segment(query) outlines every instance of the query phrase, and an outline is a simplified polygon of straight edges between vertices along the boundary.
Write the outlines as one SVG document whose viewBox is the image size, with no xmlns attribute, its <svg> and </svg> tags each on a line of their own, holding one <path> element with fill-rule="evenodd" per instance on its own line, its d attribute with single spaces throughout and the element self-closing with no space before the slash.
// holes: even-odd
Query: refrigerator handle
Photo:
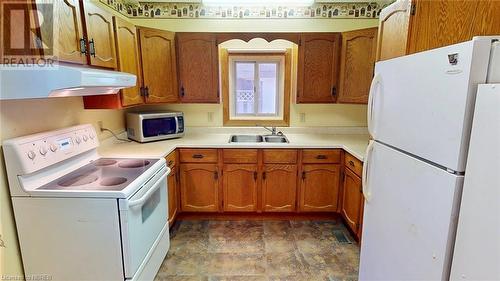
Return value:
<svg viewBox="0 0 500 281">
<path fill-rule="evenodd" d="M 370 86 L 368 102 L 367 120 L 368 128 L 369 135 L 373 138 L 374 137 L 373 130 L 373 111 L 376 85 L 377 86 L 380 82 L 380 74 L 377 73 L 373 78 Z"/>
<path fill-rule="evenodd" d="M 374 141 L 370 140 L 369 144 L 366 151 L 364 165 L 363 163 L 362 180 L 362 189 L 363 195 L 367 203 L 368 202 L 369 202 L 371 198 L 371 193 L 368 189 L 368 168 L 370 164 L 371 158 L 370 160 L 373 149 Z"/>
</svg>

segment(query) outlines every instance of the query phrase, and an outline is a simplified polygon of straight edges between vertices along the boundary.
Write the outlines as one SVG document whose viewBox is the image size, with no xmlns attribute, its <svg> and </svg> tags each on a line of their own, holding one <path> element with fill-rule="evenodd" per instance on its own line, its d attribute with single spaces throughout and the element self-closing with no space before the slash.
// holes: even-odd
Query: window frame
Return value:
<svg viewBox="0 0 500 281">
<path fill-rule="evenodd" d="M 227 49 L 220 49 L 221 67 L 221 85 L 223 105 L 223 126 L 254 126 L 258 125 L 275 126 L 289 126 L 290 97 L 291 85 L 291 49 L 277 50 L 264 50 L 256 52 L 255 50 L 236 51 L 232 52 Z M 232 66 L 233 62 L 243 62 L 245 61 L 265 63 L 267 62 L 265 58 L 269 59 L 270 57 L 274 57 L 274 61 L 279 61 L 278 66 L 278 73 L 280 74 L 277 80 L 278 87 L 277 104 L 278 111 L 276 115 L 264 114 L 243 116 L 235 116 L 231 114 L 235 106 L 236 100 L 230 99 L 231 90 L 235 88 L 236 81 L 232 81 L 230 74 L 234 77 L 236 69 L 235 64 Z M 283 103 L 281 111 L 281 106 L 279 102 Z M 259 68 L 256 64 L 255 69 Z M 280 89 L 283 88 L 282 94 Z"/>
</svg>

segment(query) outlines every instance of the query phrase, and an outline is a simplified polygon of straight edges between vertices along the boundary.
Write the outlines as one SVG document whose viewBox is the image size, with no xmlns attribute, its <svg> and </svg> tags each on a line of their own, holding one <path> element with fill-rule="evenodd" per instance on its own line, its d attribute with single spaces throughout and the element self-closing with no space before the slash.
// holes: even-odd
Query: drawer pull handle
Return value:
<svg viewBox="0 0 500 281">
<path fill-rule="evenodd" d="M 354 166 L 354 162 L 351 160 L 349 160 L 349 165 Z"/>
<path fill-rule="evenodd" d="M 264 181 L 265 179 L 266 181 L 266 172 L 263 172 L 262 176 Z"/>
<path fill-rule="evenodd" d="M 305 180 L 306 178 L 306 173 L 304 170 L 302 173 L 302 179 Z"/>
<path fill-rule="evenodd" d="M 169 167 L 172 166 L 173 162 L 173 160 L 169 160 L 168 164 L 167 164 Z"/>
<path fill-rule="evenodd" d="M 204 158 L 204 155 L 200 154 L 195 154 L 191 156 L 196 159 L 200 159 Z"/>
<path fill-rule="evenodd" d="M 216 170 L 214 173 L 214 179 L 217 180 L 218 180 L 218 173 Z"/>
<path fill-rule="evenodd" d="M 321 159 L 322 160 L 327 159 L 327 156 L 325 155 L 318 155 L 317 154 L 316 159 Z"/>
<path fill-rule="evenodd" d="M 257 180 L 258 175 L 257 171 L 254 171 L 254 180 Z"/>
</svg>

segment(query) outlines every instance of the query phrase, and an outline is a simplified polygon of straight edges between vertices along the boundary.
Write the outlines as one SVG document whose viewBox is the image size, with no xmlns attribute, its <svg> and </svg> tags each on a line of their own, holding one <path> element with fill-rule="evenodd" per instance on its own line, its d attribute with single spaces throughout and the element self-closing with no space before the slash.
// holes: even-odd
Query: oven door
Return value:
<svg viewBox="0 0 500 281">
<path fill-rule="evenodd" d="M 168 218 L 168 203 L 166 189 L 167 191 L 167 182 L 166 178 L 170 170 L 165 166 L 161 170 L 130 198 L 119 200 L 121 229 L 125 278 L 132 278 L 149 253 L 167 222 Z"/>
</svg>

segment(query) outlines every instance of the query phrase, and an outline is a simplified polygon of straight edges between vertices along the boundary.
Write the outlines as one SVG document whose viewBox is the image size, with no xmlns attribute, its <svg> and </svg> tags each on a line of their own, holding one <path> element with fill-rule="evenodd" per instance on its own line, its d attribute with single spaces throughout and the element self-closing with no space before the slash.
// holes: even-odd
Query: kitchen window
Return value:
<svg viewBox="0 0 500 281">
<path fill-rule="evenodd" d="M 288 126 L 289 114 L 290 68 L 290 54 L 285 50 L 275 50 L 271 51 L 267 50 L 261 52 L 251 53 L 224 49 L 221 56 L 222 60 L 221 66 L 224 109 L 224 125 L 240 125 L 244 126 L 267 125 Z"/>
</svg>

